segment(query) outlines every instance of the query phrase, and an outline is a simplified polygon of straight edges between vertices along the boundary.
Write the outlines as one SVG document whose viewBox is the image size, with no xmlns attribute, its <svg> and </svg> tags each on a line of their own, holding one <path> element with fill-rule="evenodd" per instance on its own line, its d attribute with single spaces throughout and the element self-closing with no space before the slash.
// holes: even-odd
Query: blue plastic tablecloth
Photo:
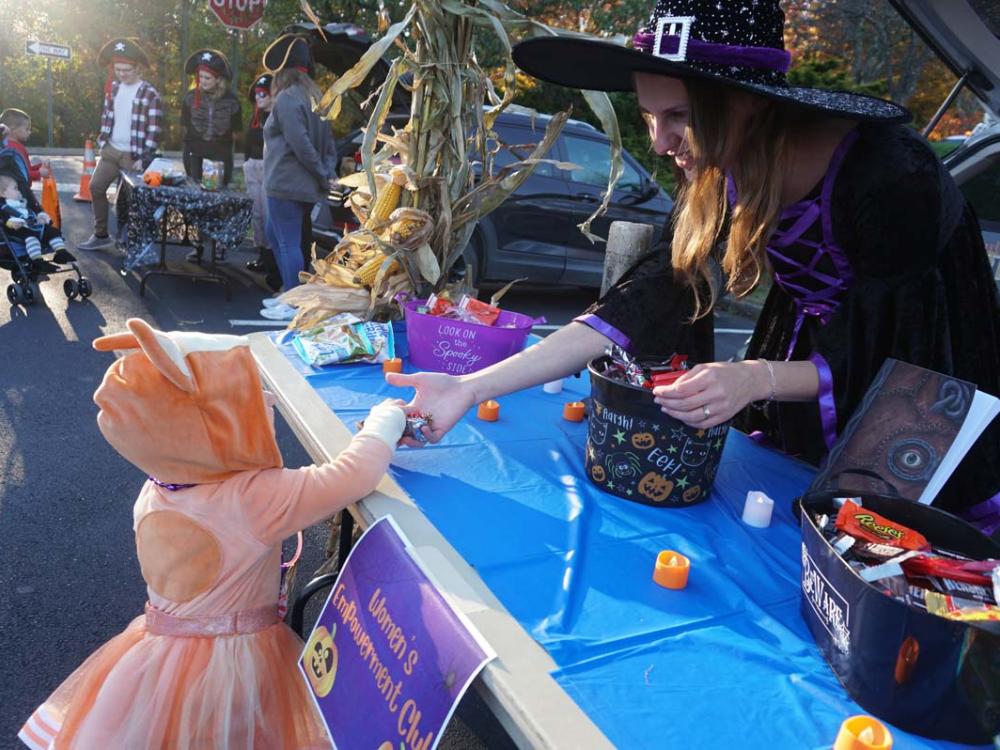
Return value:
<svg viewBox="0 0 1000 750">
<path fill-rule="evenodd" d="M 398 450 L 390 472 L 435 526 L 473 567 L 508 610 L 559 665 L 553 676 L 618 748 L 830 748 L 844 717 L 866 712 L 849 698 L 824 660 L 800 613 L 800 533 L 791 513 L 791 501 L 809 485 L 813 469 L 731 431 L 710 501 L 682 509 L 655 508 L 625 501 L 598 490 L 583 474 L 586 425 L 561 419 L 563 403 L 589 396 L 589 382 L 584 378 L 568 378 L 562 395 L 545 394 L 540 386 L 502 398 L 499 422 L 479 422 L 472 411 L 437 445 L 418 450 Z M 363 365 L 315 369 L 305 365 L 288 345 L 280 349 L 350 429 L 376 403 L 387 397 L 409 398 L 409 392 L 386 385 L 379 366 Z M 692 568 L 687 588 L 679 592 L 660 588 L 651 579 L 656 554 L 670 548 L 690 557 Z M 746 492 L 761 489 L 776 501 L 771 527 L 757 530 L 740 522 Z M 924 739 L 893 729 L 896 750 L 970 747 Z"/>
</svg>

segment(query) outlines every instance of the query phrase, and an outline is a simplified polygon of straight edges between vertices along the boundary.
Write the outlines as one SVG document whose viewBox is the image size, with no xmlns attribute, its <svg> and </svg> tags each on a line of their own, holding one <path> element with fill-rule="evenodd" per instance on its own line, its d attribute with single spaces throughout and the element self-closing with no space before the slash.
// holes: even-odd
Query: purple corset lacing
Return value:
<svg viewBox="0 0 1000 750">
<path fill-rule="evenodd" d="M 794 266 L 795 270 L 775 273 L 774 280 L 792 299 L 798 312 L 785 359 L 791 358 L 806 316 L 817 318 L 824 326 L 839 306 L 841 297 L 850 287 L 854 278 L 850 263 L 834 239 L 831 213 L 833 188 L 844 157 L 858 137 L 858 130 L 852 130 L 841 142 L 833 154 L 823 182 L 820 196 L 793 204 L 782 211 L 779 221 L 787 228 L 775 230 L 766 248 L 769 258 L 780 263 L 781 267 Z M 786 248 L 797 244 L 812 249 L 811 257 L 804 263 L 785 254 Z M 803 237 L 818 220 L 822 220 L 822 242 L 817 242 Z M 816 270 L 824 257 L 828 257 L 836 270 L 836 276 Z M 728 195 L 731 205 L 735 205 L 737 198 L 736 187 L 731 175 L 728 180 Z M 823 285 L 818 289 L 805 285 L 808 279 Z"/>
</svg>

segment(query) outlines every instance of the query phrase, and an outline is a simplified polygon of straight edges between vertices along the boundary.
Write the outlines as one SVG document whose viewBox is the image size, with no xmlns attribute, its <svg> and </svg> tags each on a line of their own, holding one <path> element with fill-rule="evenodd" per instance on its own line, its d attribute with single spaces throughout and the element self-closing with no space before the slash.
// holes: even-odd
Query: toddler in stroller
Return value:
<svg viewBox="0 0 1000 750">
<path fill-rule="evenodd" d="M 62 236 L 51 224 L 49 217 L 44 213 L 30 189 L 23 161 L 17 153 L 5 145 L 0 150 L 0 267 L 10 271 L 12 279 L 6 290 L 8 301 L 14 305 L 29 305 L 42 298 L 36 282 L 57 273 L 74 273 L 76 278 L 68 278 L 63 285 L 64 292 L 69 299 L 89 297 L 92 291 L 89 281 L 81 274 L 74 257 L 66 248 Z M 51 260 L 43 258 L 45 254 L 52 254 Z"/>
</svg>

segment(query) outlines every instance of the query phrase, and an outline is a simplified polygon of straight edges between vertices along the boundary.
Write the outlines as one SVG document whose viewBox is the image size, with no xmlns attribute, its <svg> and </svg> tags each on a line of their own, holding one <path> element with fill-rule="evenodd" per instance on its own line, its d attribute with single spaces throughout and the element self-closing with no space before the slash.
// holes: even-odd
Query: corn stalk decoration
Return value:
<svg viewBox="0 0 1000 750">
<path fill-rule="evenodd" d="M 537 164 L 546 162 L 567 170 L 575 166 L 544 158 L 570 115 L 565 111 L 549 118 L 544 135 L 528 155 L 494 172 L 493 161 L 502 144 L 492 126 L 515 94 L 515 67 L 511 57 L 511 33 L 527 36 L 561 33 L 513 11 L 500 0 L 415 0 L 404 17 L 392 25 L 383 7 L 380 19 L 381 36 L 354 66 L 340 77 L 314 106 L 321 115 L 334 120 L 341 110 L 344 94 L 364 81 L 374 65 L 394 47 L 399 51 L 374 103 L 361 148 L 362 171 L 340 181 L 356 189 L 349 199 L 362 228 L 345 236 L 329 257 L 314 262 L 314 274 L 303 274 L 303 280 L 352 290 L 369 292 L 369 316 L 392 317 L 392 302 L 401 291 L 421 297 L 465 283 L 449 281 L 449 272 L 461 256 L 479 219 L 497 207 L 527 179 Z M 590 222 L 606 209 L 613 187 L 622 173 L 621 141 L 614 111 L 606 94 L 584 91 L 584 96 L 604 127 L 612 143 L 612 168 L 604 201 L 580 229 L 593 241 L 600 239 L 589 233 Z M 475 58 L 476 33 L 494 33 L 507 53 L 502 98 Z M 405 86 L 413 97 L 407 127 L 387 135 L 382 132 L 396 86 Z M 298 328 L 316 321 L 316 316 L 305 314 L 292 324 Z"/>
</svg>

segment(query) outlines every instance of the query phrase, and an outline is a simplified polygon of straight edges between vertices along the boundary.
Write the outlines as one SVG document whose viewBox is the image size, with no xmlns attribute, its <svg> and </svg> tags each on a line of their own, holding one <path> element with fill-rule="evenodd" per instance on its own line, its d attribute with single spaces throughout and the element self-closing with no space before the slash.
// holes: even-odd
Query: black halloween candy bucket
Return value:
<svg viewBox="0 0 1000 750">
<path fill-rule="evenodd" d="M 868 712 L 904 730 L 927 737 L 963 743 L 986 743 L 1000 731 L 1000 622 L 951 620 L 902 602 L 862 579 L 829 543 L 814 520 L 821 513 L 833 518 L 838 511 L 834 498 L 857 496 L 863 507 L 922 534 L 933 545 L 976 559 L 1000 558 L 1000 546 L 964 522 L 939 509 L 890 495 L 839 489 L 812 491 L 801 498 L 802 557 L 802 614 L 827 662 L 852 698 Z"/>
<path fill-rule="evenodd" d="M 685 507 L 708 499 L 729 429 L 728 422 L 706 430 L 691 427 L 663 413 L 649 390 L 610 379 L 603 374 L 609 358 L 605 356 L 593 360 L 588 366 L 591 382 L 592 404 L 590 411 L 585 465 L 588 477 L 604 491 L 627 500 L 660 507 Z"/>
</svg>

